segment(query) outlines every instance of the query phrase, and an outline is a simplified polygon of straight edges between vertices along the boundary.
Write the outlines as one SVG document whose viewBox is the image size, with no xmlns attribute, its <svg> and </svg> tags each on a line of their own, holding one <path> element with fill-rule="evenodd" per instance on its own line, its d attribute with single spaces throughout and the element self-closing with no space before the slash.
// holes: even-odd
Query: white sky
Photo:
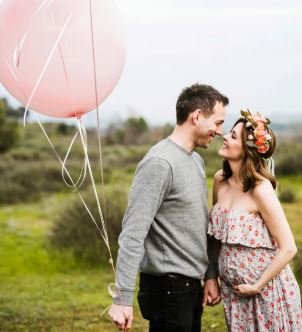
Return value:
<svg viewBox="0 0 302 332">
<path fill-rule="evenodd" d="M 183 87 L 197 82 L 211 84 L 230 98 L 229 113 L 238 114 L 241 107 L 247 107 L 256 111 L 262 111 L 268 116 L 287 119 L 289 114 L 302 118 L 302 1 L 254 0 L 255 1 L 217 0 L 205 1 L 197 0 L 116 0 L 124 16 L 128 39 L 128 51 L 125 67 L 118 85 L 101 107 L 104 121 L 132 115 L 143 115 L 150 123 L 174 122 L 175 114 L 175 103 L 178 95 Z M 5 94 L 4 90 L 0 87 L 0 94 Z"/>
</svg>

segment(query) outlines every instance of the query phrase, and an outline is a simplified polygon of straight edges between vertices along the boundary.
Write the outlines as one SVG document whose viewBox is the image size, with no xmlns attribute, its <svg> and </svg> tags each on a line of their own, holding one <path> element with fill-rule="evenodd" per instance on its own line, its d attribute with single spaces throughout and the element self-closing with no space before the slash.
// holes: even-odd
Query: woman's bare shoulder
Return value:
<svg viewBox="0 0 302 332">
<path fill-rule="evenodd" d="M 262 198 L 269 194 L 275 193 L 274 189 L 271 182 L 266 178 L 262 177 L 260 181 L 258 181 L 252 191 L 252 195 L 257 199 L 258 198 Z"/>
<path fill-rule="evenodd" d="M 214 190 L 217 191 L 222 188 L 225 183 L 226 185 L 226 183 L 225 179 L 223 175 L 223 171 L 222 169 L 218 171 L 217 171 L 215 175 L 214 176 L 214 180 L 213 187 L 214 185 Z"/>
<path fill-rule="evenodd" d="M 214 179 L 215 183 L 217 181 L 219 182 L 224 180 L 223 174 L 223 170 L 221 169 L 217 171 L 214 176 Z"/>
</svg>

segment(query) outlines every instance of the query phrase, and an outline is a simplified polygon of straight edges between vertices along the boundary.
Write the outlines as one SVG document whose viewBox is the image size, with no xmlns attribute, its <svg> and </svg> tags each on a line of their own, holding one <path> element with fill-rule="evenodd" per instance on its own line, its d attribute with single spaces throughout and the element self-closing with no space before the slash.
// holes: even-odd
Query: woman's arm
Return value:
<svg viewBox="0 0 302 332">
<path fill-rule="evenodd" d="M 268 180 L 264 180 L 261 184 L 257 185 L 253 192 L 253 197 L 254 197 L 260 212 L 271 234 L 278 244 L 279 249 L 271 263 L 259 279 L 254 286 L 254 294 L 259 293 L 267 284 L 273 278 L 291 261 L 297 252 L 297 248 L 293 236 L 286 218 L 280 203 L 271 184 Z M 239 295 L 241 286 L 245 285 L 240 285 L 237 287 Z M 247 295 L 246 293 L 240 295 Z"/>
</svg>

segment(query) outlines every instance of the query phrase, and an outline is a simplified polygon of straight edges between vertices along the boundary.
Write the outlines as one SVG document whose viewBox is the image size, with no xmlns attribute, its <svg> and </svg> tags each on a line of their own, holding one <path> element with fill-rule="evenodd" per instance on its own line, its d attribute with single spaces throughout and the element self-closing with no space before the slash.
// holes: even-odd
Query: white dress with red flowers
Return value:
<svg viewBox="0 0 302 332">
<path fill-rule="evenodd" d="M 229 331 L 235 332 L 239 331 L 260 332 L 266 331 L 277 332 L 302 332 L 302 320 L 301 301 L 299 287 L 289 264 L 275 277 L 267 285 L 259 294 L 249 297 L 242 297 L 233 292 L 233 286 L 240 284 L 253 284 L 259 279 L 274 257 L 278 249 L 277 245 L 261 216 L 241 209 L 228 209 L 218 203 L 212 208 L 208 233 L 221 241 L 221 248 L 218 262 L 224 308 Z"/>
</svg>

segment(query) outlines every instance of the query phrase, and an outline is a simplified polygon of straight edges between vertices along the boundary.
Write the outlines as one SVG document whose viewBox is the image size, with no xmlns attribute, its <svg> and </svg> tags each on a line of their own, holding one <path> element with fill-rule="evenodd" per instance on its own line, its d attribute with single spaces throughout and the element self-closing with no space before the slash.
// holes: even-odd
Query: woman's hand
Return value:
<svg viewBox="0 0 302 332">
<path fill-rule="evenodd" d="M 233 289 L 236 294 L 244 297 L 253 296 L 260 293 L 261 289 L 255 284 L 254 285 L 244 284 L 240 284 L 236 286 L 235 285 Z"/>
</svg>

